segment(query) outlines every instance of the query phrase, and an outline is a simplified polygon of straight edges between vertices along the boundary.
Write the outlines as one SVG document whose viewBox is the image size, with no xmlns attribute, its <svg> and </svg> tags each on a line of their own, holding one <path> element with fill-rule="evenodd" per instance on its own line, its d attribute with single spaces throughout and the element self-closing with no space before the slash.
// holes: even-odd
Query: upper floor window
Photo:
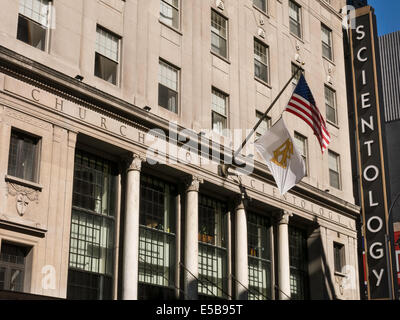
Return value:
<svg viewBox="0 0 400 320">
<path fill-rule="evenodd" d="M 298 72 L 297 71 L 299 68 L 299 66 L 292 62 L 291 65 L 291 74 L 293 75 L 297 72 L 297 73 L 295 77 L 293 78 L 292 82 L 294 86 L 297 86 L 299 80 L 301 76 L 301 72 Z"/>
<path fill-rule="evenodd" d="M 261 123 L 257 128 L 255 132 L 257 138 L 261 137 L 271 126 L 271 118 L 267 116 L 265 119 L 263 119 Z M 264 113 L 257 111 L 256 112 L 256 116 L 258 122 L 262 117 L 263 117 Z"/>
<path fill-rule="evenodd" d="M 211 12 L 211 51 L 227 59 L 228 54 L 227 45 L 228 29 L 228 20 L 224 17 L 215 11 L 213 9 Z"/>
<path fill-rule="evenodd" d="M 227 112 L 228 96 L 225 94 L 213 88 L 212 91 L 212 130 L 223 136 L 227 128 Z"/>
<path fill-rule="evenodd" d="M 302 37 L 301 26 L 301 8 L 298 4 L 293 1 L 289 1 L 289 18 L 290 32 L 296 36 L 300 38 Z"/>
<path fill-rule="evenodd" d="M 19 0 L 19 13 L 18 20 L 17 39 L 22 41 L 30 45 L 43 51 L 47 50 L 46 49 L 46 45 L 49 21 L 50 4 L 50 0 Z"/>
<path fill-rule="evenodd" d="M 100 78 L 115 85 L 118 83 L 119 55 L 120 38 L 112 33 L 97 25 L 96 47 L 95 58 L 95 76 Z"/>
<path fill-rule="evenodd" d="M 261 10 L 265 12 L 267 12 L 267 0 L 253 0 L 253 5 Z"/>
<path fill-rule="evenodd" d="M 307 160 L 308 156 L 307 157 L 308 151 L 307 138 L 300 134 L 296 132 L 295 133 L 294 138 L 296 146 L 296 148 L 302 157 L 306 168 L 306 174 L 308 174 L 308 164 Z"/>
<path fill-rule="evenodd" d="M 30 248 L 5 242 L 2 242 L 1 246 L 0 259 L 0 290 L 23 292 L 29 290 L 28 285 L 28 281 L 31 271 L 28 267 L 28 259 L 30 252 Z"/>
<path fill-rule="evenodd" d="M 39 150 L 39 143 L 40 139 L 32 136 L 28 134 L 13 129 L 11 132 L 10 147 L 8 165 L 8 174 L 12 176 L 33 182 L 38 182 Z"/>
<path fill-rule="evenodd" d="M 269 64 L 268 59 L 269 61 L 268 52 L 268 48 L 266 45 L 259 41 L 255 39 L 254 42 L 254 57 L 255 73 L 255 77 L 267 83 L 269 82 Z"/>
<path fill-rule="evenodd" d="M 159 62 L 159 73 L 158 104 L 162 107 L 176 113 L 178 112 L 178 69 L 165 62 L 161 60 Z"/>
<path fill-rule="evenodd" d="M 334 245 L 334 271 L 337 272 L 341 273 L 343 272 L 343 268 L 345 265 L 345 246 L 342 244 L 334 242 L 333 247 Z"/>
<path fill-rule="evenodd" d="M 340 189 L 340 159 L 339 155 L 329 150 L 328 157 L 329 155 L 329 170 L 330 186 L 331 186 L 337 189 Z"/>
<path fill-rule="evenodd" d="M 337 124 L 338 123 L 337 118 L 336 96 L 336 94 L 334 90 L 327 86 L 325 86 L 325 96 L 326 112 L 326 116 L 327 120 L 335 124 Z"/>
<path fill-rule="evenodd" d="M 177 29 L 179 28 L 179 0 L 160 0 L 160 20 L 167 25 Z"/>
<path fill-rule="evenodd" d="M 333 60 L 332 40 L 332 32 L 330 29 L 323 25 L 321 25 L 322 46 L 322 56 L 330 60 Z"/>
</svg>

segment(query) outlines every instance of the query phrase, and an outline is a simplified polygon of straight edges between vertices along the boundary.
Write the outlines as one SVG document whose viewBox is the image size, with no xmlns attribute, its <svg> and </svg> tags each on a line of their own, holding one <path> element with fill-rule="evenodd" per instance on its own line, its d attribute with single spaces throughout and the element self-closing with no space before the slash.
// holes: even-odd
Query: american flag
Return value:
<svg viewBox="0 0 400 320">
<path fill-rule="evenodd" d="M 326 124 L 316 105 L 314 98 L 308 85 L 303 74 L 302 74 L 291 98 L 285 110 L 299 117 L 303 120 L 313 129 L 315 136 L 316 136 L 321 147 L 322 153 L 327 149 L 331 139 L 330 135 L 327 129 Z"/>
</svg>

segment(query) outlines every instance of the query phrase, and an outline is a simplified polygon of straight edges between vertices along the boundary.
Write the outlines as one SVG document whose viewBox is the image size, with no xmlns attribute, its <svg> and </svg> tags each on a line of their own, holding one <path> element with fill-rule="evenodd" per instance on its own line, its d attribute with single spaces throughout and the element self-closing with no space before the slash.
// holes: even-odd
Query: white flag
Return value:
<svg viewBox="0 0 400 320">
<path fill-rule="evenodd" d="M 301 181 L 306 174 L 305 165 L 303 159 L 297 150 L 294 144 L 291 136 L 285 125 L 283 118 L 281 119 L 254 143 L 257 150 L 266 161 L 269 168 L 274 178 L 280 192 L 283 195 L 299 182 Z"/>
</svg>

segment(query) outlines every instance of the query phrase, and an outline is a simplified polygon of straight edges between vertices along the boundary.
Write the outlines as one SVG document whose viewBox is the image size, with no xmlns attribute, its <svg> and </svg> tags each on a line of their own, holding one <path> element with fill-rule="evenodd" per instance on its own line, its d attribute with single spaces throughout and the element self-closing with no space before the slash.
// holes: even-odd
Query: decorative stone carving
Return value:
<svg viewBox="0 0 400 320">
<path fill-rule="evenodd" d="M 338 286 L 340 295 L 344 296 L 344 285 L 346 278 L 345 276 L 335 275 L 335 281 Z"/>
<path fill-rule="evenodd" d="M 284 211 L 281 212 L 278 218 L 278 224 L 289 224 L 289 218 L 293 216 L 294 215 L 290 212 L 284 210 Z"/>
<path fill-rule="evenodd" d="M 333 69 L 332 65 L 330 65 L 328 66 L 327 75 L 327 82 L 331 84 L 332 84 L 333 80 L 332 81 Z"/>
<path fill-rule="evenodd" d="M 266 36 L 265 30 L 263 28 L 259 27 L 258 30 L 258 34 L 261 38 L 265 39 L 265 34 Z"/>
<path fill-rule="evenodd" d="M 197 176 L 191 176 L 185 181 L 186 187 L 186 192 L 190 192 L 192 191 L 199 192 L 200 183 L 201 184 L 204 182 L 203 179 Z"/>
<path fill-rule="evenodd" d="M 225 9 L 224 4 L 225 3 L 221 0 L 216 0 L 216 4 L 217 8 L 218 8 L 223 11 Z"/>
<path fill-rule="evenodd" d="M 126 170 L 129 172 L 130 171 L 141 171 L 142 162 L 144 162 L 146 158 L 141 155 L 134 153 L 125 158 L 124 161 L 126 166 Z"/>
<path fill-rule="evenodd" d="M 7 182 L 8 189 L 8 193 L 11 195 L 16 197 L 16 207 L 17 211 L 20 216 L 24 216 L 25 215 L 27 210 L 30 203 L 34 201 L 39 202 L 39 191 L 32 188 L 21 186 L 17 184 L 9 182 Z"/>
</svg>

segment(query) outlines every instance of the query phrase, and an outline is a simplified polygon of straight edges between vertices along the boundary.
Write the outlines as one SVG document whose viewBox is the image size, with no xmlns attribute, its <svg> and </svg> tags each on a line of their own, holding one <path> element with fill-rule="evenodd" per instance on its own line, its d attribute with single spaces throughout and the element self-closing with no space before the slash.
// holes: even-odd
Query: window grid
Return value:
<svg viewBox="0 0 400 320">
<path fill-rule="evenodd" d="M 259 9 L 264 12 L 267 12 L 267 0 L 253 0 L 253 5 Z"/>
<path fill-rule="evenodd" d="M 28 18 L 36 22 L 45 27 L 49 26 L 48 25 L 49 9 L 50 1 L 48 0 L 19 0 L 19 13 Z"/>
<path fill-rule="evenodd" d="M 117 63 L 119 62 L 119 38 L 111 33 L 102 28 L 98 26 L 97 25 L 96 44 L 96 52 L 112 60 Z"/>
<path fill-rule="evenodd" d="M 257 215 L 249 213 L 248 216 L 248 253 L 249 275 L 249 300 L 264 300 L 271 297 L 272 286 L 271 285 L 271 268 L 270 233 L 269 234 L 270 223 L 267 218 Z"/>
<path fill-rule="evenodd" d="M 25 262 L 26 264 L 26 248 L 11 244 L 3 242 L 0 254 L 0 290 L 6 290 L 20 292 L 24 292 Z"/>
<path fill-rule="evenodd" d="M 165 62 L 159 59 L 159 97 L 158 102 L 160 106 L 170 111 L 177 113 L 178 111 L 178 70 Z"/>
<path fill-rule="evenodd" d="M 332 32 L 326 26 L 322 25 L 321 26 L 322 48 L 322 52 L 324 57 L 330 60 L 332 60 L 332 55 L 333 57 L 332 50 Z"/>
<path fill-rule="evenodd" d="M 139 257 L 139 281 L 147 284 L 163 286 L 173 288 L 175 279 L 175 233 L 175 212 L 174 199 L 173 195 L 176 191 L 176 187 L 153 177 L 141 175 L 140 212 Z"/>
<path fill-rule="evenodd" d="M 295 136 L 295 141 L 296 147 L 302 157 L 306 167 L 306 174 L 308 174 L 308 161 L 307 163 L 308 155 L 308 149 L 307 138 L 296 132 L 295 133 L 294 138 Z"/>
<path fill-rule="evenodd" d="M 292 82 L 296 87 L 301 76 L 301 72 L 298 72 L 296 76 L 294 78 Z M 297 71 L 299 67 L 294 63 L 291 63 L 291 74 L 294 75 Z"/>
<path fill-rule="evenodd" d="M 343 270 L 343 266 L 345 265 L 345 248 L 343 244 L 341 244 L 334 242 L 334 260 L 335 272 L 339 272 L 340 274 Z"/>
<path fill-rule="evenodd" d="M 262 136 L 265 132 L 270 129 L 272 120 L 271 119 L 271 118 L 267 116 L 260 124 L 257 128 L 255 132 L 256 134 L 256 138 L 258 138 Z M 264 113 L 257 111 L 256 112 L 256 118 L 258 122 L 262 117 L 263 117 Z"/>
<path fill-rule="evenodd" d="M 290 32 L 297 36 L 297 37 L 301 38 L 301 7 L 293 1 L 289 1 L 289 16 Z"/>
<path fill-rule="evenodd" d="M 38 161 L 38 153 L 39 139 L 18 131 L 14 130 L 11 131 L 10 144 L 8 166 L 8 174 L 12 176 L 20 178 L 26 180 L 37 182 Z"/>
<path fill-rule="evenodd" d="M 75 156 L 73 199 L 70 240 L 68 287 L 67 296 L 73 299 L 78 298 L 99 299 L 111 297 L 114 261 L 114 229 L 115 201 L 114 201 L 116 185 L 115 179 L 116 175 L 116 166 L 109 161 L 77 149 Z"/>
<path fill-rule="evenodd" d="M 213 88 L 212 91 L 212 127 L 214 131 L 222 135 L 224 134 L 224 130 L 227 129 L 227 104 L 228 96 L 221 92 Z"/>
<path fill-rule="evenodd" d="M 160 66 L 159 71 L 159 82 L 163 85 L 176 92 L 178 91 L 178 73 L 177 69 L 166 63 L 160 60 L 159 63 Z"/>
<path fill-rule="evenodd" d="M 263 81 L 268 83 L 269 81 L 268 70 L 268 48 L 266 45 L 255 39 L 254 42 L 254 54 L 255 72 L 255 76 Z"/>
<path fill-rule="evenodd" d="M 337 116 L 336 99 L 336 95 L 335 91 L 326 86 L 325 87 L 325 98 L 326 110 L 326 114 L 327 120 L 333 122 L 331 123 L 337 124 Z"/>
<path fill-rule="evenodd" d="M 179 28 L 179 0 L 160 0 L 160 20 L 166 24 L 177 29 Z"/>
<path fill-rule="evenodd" d="M 211 47 L 212 51 L 226 58 L 227 56 L 227 19 L 213 10 L 211 10 Z"/>
<path fill-rule="evenodd" d="M 340 170 L 339 159 L 339 155 L 329 150 L 328 154 L 329 158 L 329 167 L 330 185 L 336 189 L 340 189 Z"/>
<path fill-rule="evenodd" d="M 199 283 L 199 293 L 208 296 L 213 295 L 222 298 L 226 298 L 227 282 L 227 269 L 226 271 L 227 256 L 225 239 L 226 233 L 226 226 L 225 215 L 226 209 L 225 204 L 219 201 L 200 195 L 199 198 L 199 278 L 202 283 Z"/>
<path fill-rule="evenodd" d="M 291 299 L 296 300 L 304 300 L 308 298 L 308 266 L 307 243 L 307 238 L 305 232 L 301 230 L 291 226 L 289 226 L 289 241 L 290 263 L 290 279 L 291 295 Z"/>
</svg>

